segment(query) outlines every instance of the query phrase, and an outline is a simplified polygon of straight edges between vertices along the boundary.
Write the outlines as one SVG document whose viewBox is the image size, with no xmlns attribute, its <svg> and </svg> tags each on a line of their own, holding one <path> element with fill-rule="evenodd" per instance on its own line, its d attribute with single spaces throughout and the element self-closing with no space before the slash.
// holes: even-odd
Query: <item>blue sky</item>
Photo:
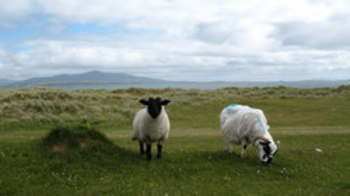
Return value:
<svg viewBox="0 0 350 196">
<path fill-rule="evenodd" d="M 308 79 L 349 79 L 350 69 L 350 2 L 346 0 L 296 0 L 292 1 L 282 0 L 252 0 L 248 1 L 242 0 L 191 0 L 154 0 L 150 1 L 138 0 L 71 0 L 12 0 L 10 4 L 3 4 L 0 8 L 0 79 L 22 79 L 66 73 L 79 73 L 94 70 L 110 72 L 124 72 L 135 75 L 174 80 L 182 80 L 211 81 L 215 80 L 238 81 L 303 80 Z"/>
</svg>

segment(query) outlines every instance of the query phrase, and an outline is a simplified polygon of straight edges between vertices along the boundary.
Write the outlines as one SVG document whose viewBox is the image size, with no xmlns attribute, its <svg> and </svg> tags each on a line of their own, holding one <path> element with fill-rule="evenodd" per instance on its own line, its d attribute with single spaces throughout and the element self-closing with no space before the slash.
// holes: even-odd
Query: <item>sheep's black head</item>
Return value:
<svg viewBox="0 0 350 196">
<path fill-rule="evenodd" d="M 166 106 L 169 102 L 170 104 L 170 100 L 165 99 L 163 100 L 160 98 L 159 97 L 155 98 L 150 97 L 148 100 L 144 99 L 141 99 L 139 102 L 142 104 L 147 106 L 147 110 L 151 117 L 155 119 L 156 118 L 158 117 L 161 112 L 162 108 L 162 106 Z"/>
<path fill-rule="evenodd" d="M 272 141 L 268 141 L 259 139 L 259 140 L 256 141 L 256 144 L 258 148 L 258 154 L 259 158 L 262 163 L 262 164 L 267 165 L 271 163 L 274 155 L 278 152 L 278 148 L 276 144 Z"/>
</svg>

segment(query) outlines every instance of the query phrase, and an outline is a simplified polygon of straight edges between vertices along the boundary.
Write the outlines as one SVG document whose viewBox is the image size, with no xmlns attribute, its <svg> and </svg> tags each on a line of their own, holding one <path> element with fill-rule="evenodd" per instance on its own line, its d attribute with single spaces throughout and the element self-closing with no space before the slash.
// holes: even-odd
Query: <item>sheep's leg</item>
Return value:
<svg viewBox="0 0 350 196">
<path fill-rule="evenodd" d="M 150 143 L 147 143 L 146 146 L 146 152 L 147 160 L 152 160 L 151 147 L 152 147 Z"/>
<path fill-rule="evenodd" d="M 241 158 L 242 157 L 243 159 L 246 155 L 246 153 L 248 145 L 246 142 L 242 142 Z"/>
<path fill-rule="evenodd" d="M 144 142 L 140 141 L 139 142 L 140 153 L 142 156 L 145 152 L 144 147 Z"/>
<path fill-rule="evenodd" d="M 157 145 L 157 158 L 160 159 L 161 159 L 162 155 L 162 145 L 163 144 L 159 143 Z"/>
</svg>

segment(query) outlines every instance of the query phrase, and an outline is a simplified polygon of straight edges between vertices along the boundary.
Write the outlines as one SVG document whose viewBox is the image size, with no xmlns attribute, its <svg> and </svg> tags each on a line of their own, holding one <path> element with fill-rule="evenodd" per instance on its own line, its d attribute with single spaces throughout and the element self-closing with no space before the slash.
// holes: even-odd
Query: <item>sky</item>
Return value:
<svg viewBox="0 0 350 196">
<path fill-rule="evenodd" d="M 318 79 L 336 80 L 341 79 L 350 79 L 350 1 L 345 0 L 189 0 L 40 0 L 0 0 L 0 79 L 18 80 L 66 73 L 71 74 L 95 70 L 107 72 L 122 72 L 140 76 L 179 81 L 284 81 Z"/>
</svg>

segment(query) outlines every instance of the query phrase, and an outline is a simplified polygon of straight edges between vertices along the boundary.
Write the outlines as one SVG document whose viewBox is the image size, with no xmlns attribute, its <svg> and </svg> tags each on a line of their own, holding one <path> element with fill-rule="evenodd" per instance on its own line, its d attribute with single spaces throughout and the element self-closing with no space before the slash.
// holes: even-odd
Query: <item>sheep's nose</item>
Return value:
<svg viewBox="0 0 350 196">
<path fill-rule="evenodd" d="M 268 160 L 266 161 L 262 161 L 262 164 L 266 166 L 270 164 L 272 162 L 272 158 L 268 158 Z"/>
</svg>

